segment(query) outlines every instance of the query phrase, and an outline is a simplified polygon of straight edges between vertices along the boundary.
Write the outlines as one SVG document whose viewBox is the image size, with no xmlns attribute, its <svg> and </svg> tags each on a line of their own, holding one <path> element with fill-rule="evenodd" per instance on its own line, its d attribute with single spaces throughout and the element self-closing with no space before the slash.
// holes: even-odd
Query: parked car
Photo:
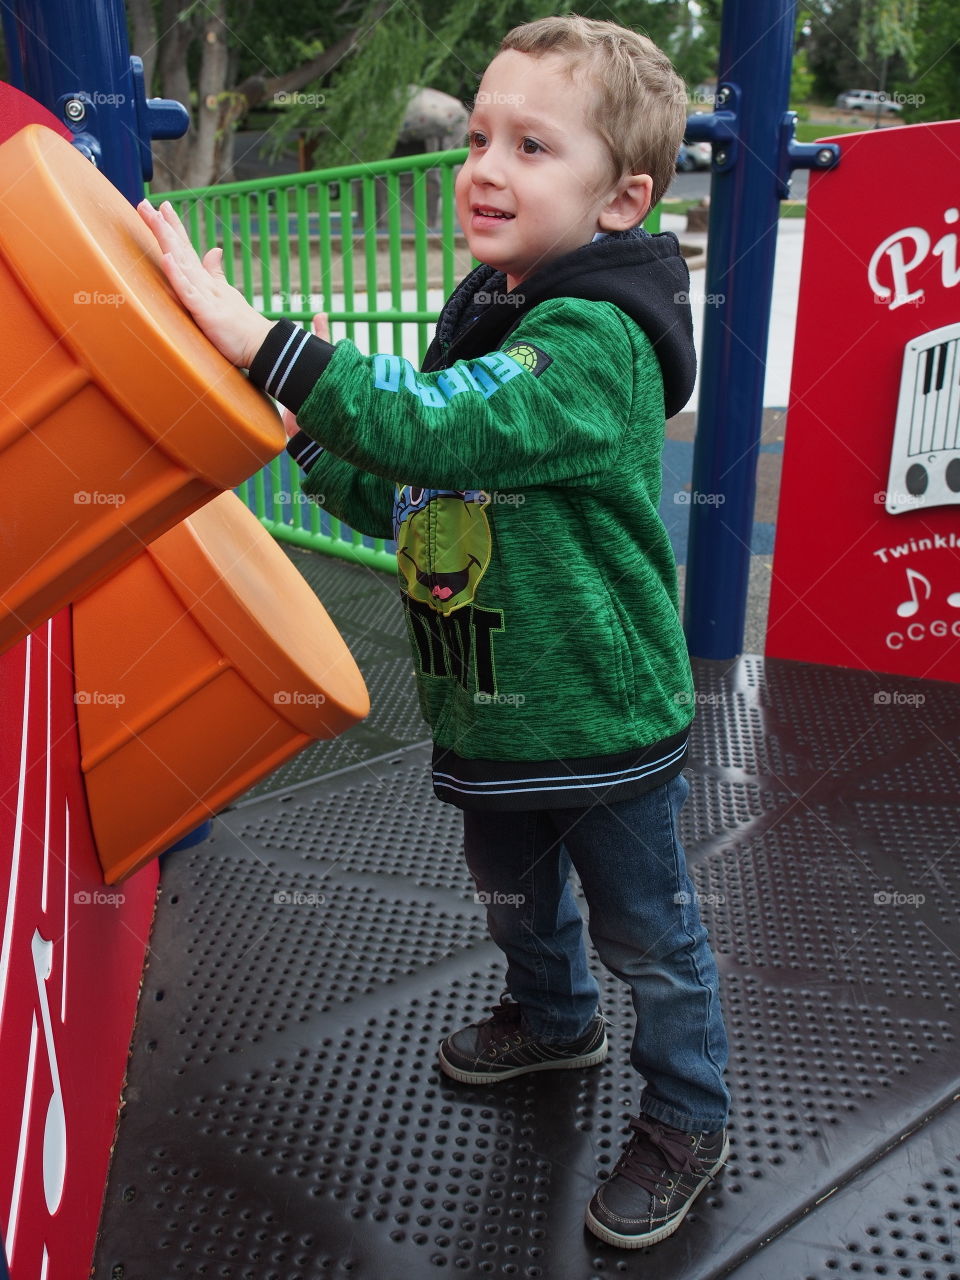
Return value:
<svg viewBox="0 0 960 1280">
<path fill-rule="evenodd" d="M 843 92 L 836 99 L 835 104 L 838 109 L 856 111 L 862 110 L 883 111 L 898 113 L 902 112 L 902 106 L 889 95 L 883 92 L 857 89 Z"/>
<path fill-rule="evenodd" d="M 677 158 L 676 165 L 677 170 L 681 172 L 708 169 L 712 161 L 712 151 L 711 144 L 705 141 L 691 142 L 684 141 L 681 145 Z"/>
</svg>

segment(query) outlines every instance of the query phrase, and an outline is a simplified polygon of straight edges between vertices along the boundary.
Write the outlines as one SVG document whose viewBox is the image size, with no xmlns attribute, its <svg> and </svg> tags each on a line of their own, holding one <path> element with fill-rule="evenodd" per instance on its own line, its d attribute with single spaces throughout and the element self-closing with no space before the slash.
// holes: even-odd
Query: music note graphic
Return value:
<svg viewBox="0 0 960 1280">
<path fill-rule="evenodd" d="M 46 1204 L 49 1214 L 55 1213 L 61 1201 L 65 1181 L 67 1136 L 65 1111 L 55 1050 L 46 984 L 52 970 L 53 943 L 45 939 L 35 930 L 32 942 L 32 953 L 38 989 L 42 1027 L 47 1051 L 53 1087 L 45 1122 L 43 1145 L 43 1181 Z"/>
<path fill-rule="evenodd" d="M 916 582 L 922 582 L 926 591 L 925 600 L 930 599 L 931 589 L 931 583 L 926 577 L 913 569 L 907 568 L 906 572 L 911 598 L 897 605 L 897 613 L 899 617 L 906 618 L 914 616 L 919 611 L 920 603 L 917 597 Z"/>
</svg>

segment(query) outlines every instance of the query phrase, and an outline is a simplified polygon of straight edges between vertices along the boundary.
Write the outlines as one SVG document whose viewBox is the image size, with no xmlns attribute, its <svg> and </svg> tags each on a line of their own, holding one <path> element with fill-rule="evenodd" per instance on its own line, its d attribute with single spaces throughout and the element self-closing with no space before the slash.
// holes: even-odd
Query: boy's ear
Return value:
<svg viewBox="0 0 960 1280">
<path fill-rule="evenodd" d="M 641 222 L 649 210 L 651 201 L 653 181 L 651 176 L 646 174 L 625 175 L 618 183 L 611 198 L 605 205 L 598 219 L 600 229 L 606 232 L 627 230 Z"/>
</svg>

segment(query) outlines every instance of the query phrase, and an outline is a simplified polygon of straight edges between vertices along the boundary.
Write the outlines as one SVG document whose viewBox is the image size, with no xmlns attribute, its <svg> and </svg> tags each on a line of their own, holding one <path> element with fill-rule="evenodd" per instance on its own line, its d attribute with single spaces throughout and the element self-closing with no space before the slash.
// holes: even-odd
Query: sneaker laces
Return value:
<svg viewBox="0 0 960 1280">
<path fill-rule="evenodd" d="M 697 1159 L 689 1140 L 691 1136 L 673 1127 L 662 1124 L 642 1114 L 630 1120 L 630 1128 L 634 1131 L 614 1170 L 614 1174 L 619 1174 L 653 1195 L 663 1179 L 664 1169 L 677 1173 L 699 1172 L 703 1163 Z"/>
<path fill-rule="evenodd" d="M 479 1031 L 477 1051 L 481 1053 L 486 1051 L 494 1041 L 508 1040 L 521 1030 L 521 1010 L 520 1005 L 501 996 L 500 1002 L 491 1008 L 491 1017 L 479 1024 Z"/>
</svg>

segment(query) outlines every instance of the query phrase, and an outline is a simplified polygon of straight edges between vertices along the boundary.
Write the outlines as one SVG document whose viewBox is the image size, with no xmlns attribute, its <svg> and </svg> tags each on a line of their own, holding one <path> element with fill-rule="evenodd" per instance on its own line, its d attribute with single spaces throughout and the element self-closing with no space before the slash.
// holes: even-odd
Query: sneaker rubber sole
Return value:
<svg viewBox="0 0 960 1280">
<path fill-rule="evenodd" d="M 571 1069 L 590 1067 L 601 1063 L 608 1055 L 608 1043 L 605 1035 L 598 1048 L 589 1053 L 575 1057 L 550 1060 L 495 1071 L 465 1070 L 454 1065 L 446 1058 L 441 1045 L 438 1056 L 440 1069 L 450 1078 L 460 1083 L 473 1084 L 489 1084 L 530 1073 L 548 1070 Z"/>
<path fill-rule="evenodd" d="M 585 1218 L 585 1225 L 595 1236 L 606 1243 L 625 1249 L 637 1249 L 655 1244 L 670 1236 L 678 1229 L 687 1213 L 705 1186 L 719 1171 L 728 1158 L 730 1149 L 729 1138 L 726 1138 L 719 1157 L 715 1163 L 704 1176 L 679 1213 L 662 1226 L 640 1235 L 632 1234 L 628 1235 L 620 1234 L 600 1222 L 594 1216 L 588 1203 Z"/>
</svg>

